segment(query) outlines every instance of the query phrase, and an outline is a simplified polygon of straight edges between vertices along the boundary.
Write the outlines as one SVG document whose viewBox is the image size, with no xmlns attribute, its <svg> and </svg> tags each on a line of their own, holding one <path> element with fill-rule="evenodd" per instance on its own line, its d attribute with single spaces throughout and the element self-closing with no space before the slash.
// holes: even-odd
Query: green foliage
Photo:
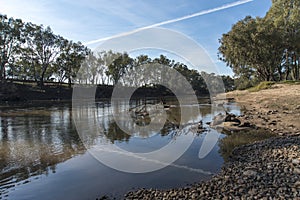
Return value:
<svg viewBox="0 0 300 200">
<path fill-rule="evenodd" d="M 3 83 L 8 77 L 9 79 L 28 80 L 35 80 L 42 88 L 45 81 L 58 78 L 59 83 L 67 79 L 70 85 L 82 61 L 89 50 L 80 43 L 76 43 L 67 40 L 60 36 L 54 34 L 50 27 L 39 26 L 31 23 L 25 23 L 18 19 L 8 18 L 4 15 L 0 15 L 0 48 L 1 52 L 0 59 L 0 79 Z"/>
<path fill-rule="evenodd" d="M 86 57 L 90 52 L 88 49 L 79 42 L 77 43 L 72 42 L 74 41 L 63 40 L 63 43 L 61 47 L 61 52 L 59 56 L 58 56 L 54 65 L 54 73 L 58 79 L 59 83 L 61 83 L 67 79 L 70 88 L 73 81 L 76 77 L 78 70 L 79 70 L 82 63 Z"/>
<path fill-rule="evenodd" d="M 236 89 L 240 90 L 244 90 L 254 86 L 254 84 L 252 80 L 245 77 L 240 77 L 235 79 L 234 80 L 234 84 L 236 87 Z"/>
<path fill-rule="evenodd" d="M 231 91 L 237 88 L 235 86 L 234 79 L 232 77 L 223 75 L 222 77 L 221 75 L 222 81 L 223 81 L 226 92 Z"/>
<path fill-rule="evenodd" d="M 253 84 L 246 79 L 255 80 L 262 81 L 299 80 L 300 66 L 299 68 L 300 60 L 300 1 L 292 0 L 273 0 L 273 4 L 265 17 L 261 18 L 253 18 L 248 16 L 234 24 L 232 28 L 228 33 L 224 34 L 220 40 L 219 55 L 220 60 L 224 61 L 232 69 L 239 81 L 241 88 L 245 88 Z M 241 83 L 242 79 L 246 81 L 246 83 Z"/>
<path fill-rule="evenodd" d="M 20 45 L 25 42 L 24 41 L 24 37 L 23 30 L 24 23 L 19 19 L 7 18 L 6 14 L 5 16 L 0 14 L 0 48 L 1 52 L 0 57 L 0 82 L 4 82 L 6 78 L 6 68 L 14 66 L 15 62 L 15 56 L 19 53 Z"/>
<path fill-rule="evenodd" d="M 133 68 L 134 61 L 132 58 L 131 59 L 127 53 L 123 53 L 123 54 L 118 55 L 112 62 L 108 67 L 107 75 L 110 76 L 111 76 L 113 83 L 116 84 L 120 78 L 121 77 L 126 73 L 126 71 L 132 68 Z"/>
</svg>

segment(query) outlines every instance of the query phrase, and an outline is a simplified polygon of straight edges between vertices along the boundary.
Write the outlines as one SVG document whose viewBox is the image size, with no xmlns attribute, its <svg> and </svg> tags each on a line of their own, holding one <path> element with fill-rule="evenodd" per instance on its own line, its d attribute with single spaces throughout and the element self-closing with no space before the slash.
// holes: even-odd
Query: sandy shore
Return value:
<svg viewBox="0 0 300 200">
<path fill-rule="evenodd" d="M 272 138 L 239 147 L 233 150 L 232 155 L 219 174 L 215 175 L 211 180 L 192 185 L 188 187 L 165 190 L 143 189 L 127 193 L 124 198 L 127 199 L 300 199 L 300 96 L 300 85 L 294 85 L 276 84 L 271 89 L 263 90 L 258 92 L 238 91 L 234 91 L 227 94 L 227 98 L 232 98 L 242 106 L 244 115 L 238 118 L 244 122 L 248 122 L 262 128 L 267 129 L 276 134 L 277 136 Z"/>
<path fill-rule="evenodd" d="M 256 125 L 256 126 L 266 128 L 279 135 L 283 135 L 300 134 L 300 85 L 276 84 L 269 89 L 256 92 L 242 91 L 234 91 L 226 94 L 226 98 L 234 98 L 234 100 L 240 104 L 243 109 L 244 115 L 242 117 L 244 120 Z"/>
</svg>

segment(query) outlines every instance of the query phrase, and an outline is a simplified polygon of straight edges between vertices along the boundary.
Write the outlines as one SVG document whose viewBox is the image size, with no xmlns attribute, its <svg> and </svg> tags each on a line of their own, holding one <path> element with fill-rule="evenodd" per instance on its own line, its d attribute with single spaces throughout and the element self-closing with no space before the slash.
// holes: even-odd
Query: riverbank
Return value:
<svg viewBox="0 0 300 200">
<path fill-rule="evenodd" d="M 248 90 L 240 91 L 234 91 L 227 93 L 226 97 L 233 99 L 241 105 L 244 115 L 240 117 L 243 121 L 247 121 L 254 124 L 258 127 L 266 128 L 280 136 L 285 135 L 300 134 L 300 84 L 273 84 L 270 88 L 265 90 L 261 90 L 257 92 L 249 92 Z"/>
<path fill-rule="evenodd" d="M 241 146 L 234 149 L 229 159 L 223 167 L 220 173 L 212 177 L 212 179 L 206 182 L 197 183 L 187 187 L 167 190 L 142 189 L 130 192 L 125 195 L 124 199 L 272 199 L 300 199 L 300 127 L 299 123 L 300 111 L 299 101 L 300 95 L 300 85 L 276 84 L 269 89 L 256 92 L 242 91 L 235 91 L 227 94 L 227 98 L 232 98 L 242 106 L 243 110 L 243 115 L 238 118 L 242 121 L 254 124 L 256 127 L 263 128 L 276 134 L 277 136 L 272 138 Z"/>
<path fill-rule="evenodd" d="M 69 88 L 66 84 L 62 85 L 58 85 L 57 83 L 46 83 L 41 90 L 41 87 L 33 83 L 21 82 L 16 83 L 14 82 L 7 82 L 5 83 L 0 83 L 0 105 L 2 101 L 3 102 L 14 103 L 20 102 L 43 101 L 55 102 L 72 101 L 73 88 Z M 173 93 L 168 89 L 162 86 L 152 87 L 141 87 L 136 90 L 133 94 L 131 98 L 136 99 L 146 98 L 175 97 Z M 95 98 L 100 100 L 105 99 L 110 99 L 115 86 L 109 85 L 98 85 L 96 86 L 91 86 L 96 88 Z M 208 91 L 204 90 L 202 91 L 197 91 L 196 93 L 199 98 L 209 97 Z M 89 90 L 89 86 L 82 88 Z"/>
</svg>

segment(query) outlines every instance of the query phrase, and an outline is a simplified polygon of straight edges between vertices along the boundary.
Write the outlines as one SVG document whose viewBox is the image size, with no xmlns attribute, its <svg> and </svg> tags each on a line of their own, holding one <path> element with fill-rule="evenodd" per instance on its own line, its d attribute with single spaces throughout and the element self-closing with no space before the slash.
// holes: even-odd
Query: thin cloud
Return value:
<svg viewBox="0 0 300 200">
<path fill-rule="evenodd" d="M 89 45 L 104 41 L 120 37 L 130 35 L 137 32 L 148 29 L 165 25 L 177 22 L 195 17 L 201 16 L 207 14 L 219 11 L 230 8 L 238 6 L 244 4 L 254 1 L 255 0 L 241 0 L 232 3 L 226 4 L 222 6 L 215 8 L 202 11 L 193 14 L 187 15 L 182 17 L 169 20 L 153 24 L 154 25 L 151 25 L 143 27 L 126 32 L 111 36 L 95 40 L 84 43 L 85 45 Z"/>
</svg>

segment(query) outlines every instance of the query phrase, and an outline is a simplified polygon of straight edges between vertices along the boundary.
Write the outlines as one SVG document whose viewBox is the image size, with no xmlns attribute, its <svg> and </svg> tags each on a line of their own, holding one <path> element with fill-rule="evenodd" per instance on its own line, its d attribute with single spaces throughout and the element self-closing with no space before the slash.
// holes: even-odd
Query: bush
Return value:
<svg viewBox="0 0 300 200">
<path fill-rule="evenodd" d="M 236 89 L 240 90 L 244 90 L 252 87 L 257 84 L 257 80 L 255 79 L 250 79 L 246 77 L 238 77 L 240 78 L 236 78 L 234 81 L 234 85 L 236 86 Z"/>
</svg>

